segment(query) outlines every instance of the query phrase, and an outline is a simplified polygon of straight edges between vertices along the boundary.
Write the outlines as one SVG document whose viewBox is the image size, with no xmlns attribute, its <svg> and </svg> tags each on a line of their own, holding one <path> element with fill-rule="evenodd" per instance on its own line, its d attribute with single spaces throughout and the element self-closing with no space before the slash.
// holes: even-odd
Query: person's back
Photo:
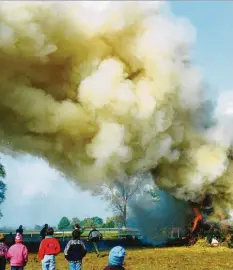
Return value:
<svg viewBox="0 0 233 270">
<path fill-rule="evenodd" d="M 117 247 L 112 248 L 109 254 L 109 259 L 108 266 L 105 267 L 104 270 L 125 270 L 125 268 L 123 266 L 124 261 L 126 253 L 124 248 L 120 246 L 115 246 Z"/>
<path fill-rule="evenodd" d="M 102 235 L 99 231 L 94 228 L 93 227 L 88 236 L 88 240 L 92 242 L 97 242 L 102 239 Z"/>
<path fill-rule="evenodd" d="M 74 240 L 74 239 L 69 241 L 64 252 L 67 260 L 70 261 L 81 261 L 86 254 L 86 249 L 84 244 L 83 241 L 79 240 Z"/>
<path fill-rule="evenodd" d="M 85 227 L 81 227 L 79 224 L 75 224 L 74 227 L 74 231 L 72 233 L 76 231 L 77 232 L 79 233 L 79 239 L 83 233 L 85 229 Z"/>
<path fill-rule="evenodd" d="M 13 267 L 21 267 L 23 268 L 26 264 L 28 260 L 28 251 L 26 246 L 22 243 L 23 239 L 21 235 L 18 233 L 16 236 L 15 241 L 17 242 L 12 246 L 10 247 L 7 254 L 7 258 L 10 260 L 10 264 L 13 269 L 15 268 Z"/>
<path fill-rule="evenodd" d="M 8 257 L 12 266 L 24 266 L 25 264 L 27 254 L 27 250 L 26 246 L 21 243 L 17 243 L 10 247 L 10 248 L 8 252 Z"/>
<path fill-rule="evenodd" d="M 18 233 L 22 235 L 23 235 L 23 226 L 21 224 L 17 230 L 16 231 L 16 235 Z"/>
<path fill-rule="evenodd" d="M 44 238 L 45 239 L 47 228 L 48 230 L 48 224 L 45 224 L 41 231 L 40 230 L 40 235 L 43 241 Z"/>
<path fill-rule="evenodd" d="M 41 257 L 39 258 L 43 259 L 44 255 L 57 255 L 60 251 L 60 245 L 57 239 L 54 238 L 49 236 L 46 236 L 45 239 L 42 240 L 40 248 L 39 257 L 41 254 Z"/>
<path fill-rule="evenodd" d="M 44 269 L 55 269 L 56 262 L 55 261 L 55 256 L 60 253 L 60 244 L 57 239 L 56 239 L 53 237 L 54 231 L 52 228 L 48 228 L 47 230 L 45 239 L 42 240 L 39 249 L 38 256 L 42 263 L 43 270 Z"/>
<path fill-rule="evenodd" d="M 74 230 L 72 233 L 73 240 L 70 240 L 66 246 L 64 251 L 65 257 L 69 263 L 70 269 L 81 269 L 82 264 L 82 260 L 85 256 L 87 252 L 84 243 L 78 238 L 80 237 L 79 234 L 78 230 Z"/>
</svg>

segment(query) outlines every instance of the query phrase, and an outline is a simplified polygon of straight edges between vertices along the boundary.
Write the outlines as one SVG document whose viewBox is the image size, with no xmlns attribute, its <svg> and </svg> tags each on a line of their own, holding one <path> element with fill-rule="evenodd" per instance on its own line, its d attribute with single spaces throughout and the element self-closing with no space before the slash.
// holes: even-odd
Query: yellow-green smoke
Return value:
<svg viewBox="0 0 233 270">
<path fill-rule="evenodd" d="M 221 197 L 224 207 L 230 205 L 233 199 L 232 179 L 231 175 L 232 167 L 227 158 L 227 146 L 217 145 L 197 132 L 193 126 L 191 119 L 198 110 L 203 100 L 202 78 L 198 71 L 190 62 L 190 48 L 195 38 L 195 30 L 185 20 L 174 18 L 161 2 L 81 2 L 0 2 L 0 151 L 24 152 L 43 157 L 53 166 L 85 188 L 99 181 L 105 181 L 140 171 L 147 171 L 158 167 L 157 183 L 180 198 L 196 200 L 208 191 Z"/>
</svg>

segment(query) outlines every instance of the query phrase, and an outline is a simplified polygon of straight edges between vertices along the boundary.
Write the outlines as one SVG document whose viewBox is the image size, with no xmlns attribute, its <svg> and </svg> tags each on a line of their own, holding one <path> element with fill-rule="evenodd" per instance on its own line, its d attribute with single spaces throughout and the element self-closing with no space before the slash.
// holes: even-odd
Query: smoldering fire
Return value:
<svg viewBox="0 0 233 270">
<path fill-rule="evenodd" d="M 233 203 L 233 188 L 232 181 L 233 163 L 229 160 L 227 155 L 230 145 L 220 133 L 217 125 L 211 133 L 212 137 L 204 135 L 193 126 L 192 119 L 204 101 L 202 78 L 196 67 L 191 64 L 190 49 L 195 39 L 195 30 L 187 21 L 171 16 L 164 7 L 165 3 L 124 1 L 118 2 L 74 2 L 14 2 L 0 2 L 0 151 L 7 153 L 28 153 L 43 157 L 54 167 L 86 188 L 91 187 L 98 181 L 107 181 L 140 171 L 150 171 L 157 167 L 156 183 L 179 198 L 197 201 L 207 192 L 213 194 L 215 205 L 220 208 L 231 208 Z"/>
</svg>

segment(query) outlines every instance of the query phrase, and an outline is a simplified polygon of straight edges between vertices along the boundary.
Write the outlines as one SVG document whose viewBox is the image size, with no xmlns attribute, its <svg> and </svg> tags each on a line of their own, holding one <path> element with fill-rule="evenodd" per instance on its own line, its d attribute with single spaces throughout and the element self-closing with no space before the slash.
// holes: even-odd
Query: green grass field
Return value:
<svg viewBox="0 0 233 270">
<path fill-rule="evenodd" d="M 233 269 L 233 252 L 231 249 L 224 247 L 213 248 L 209 247 L 194 246 L 192 247 L 164 248 L 144 249 L 127 250 L 127 254 L 125 262 L 125 266 L 126 270 L 163 270 L 168 269 L 191 270 L 226 270 Z M 103 252 L 101 257 L 97 258 L 94 253 L 88 253 L 83 262 L 83 270 L 102 270 L 106 266 L 108 259 L 108 252 Z M 37 270 L 41 269 L 41 265 L 35 254 L 31 254 L 29 263 L 25 269 L 26 270 Z M 56 270 L 64 270 L 68 269 L 68 265 L 62 253 L 57 258 L 57 265 Z M 8 266 L 7 270 L 11 269 Z"/>
</svg>

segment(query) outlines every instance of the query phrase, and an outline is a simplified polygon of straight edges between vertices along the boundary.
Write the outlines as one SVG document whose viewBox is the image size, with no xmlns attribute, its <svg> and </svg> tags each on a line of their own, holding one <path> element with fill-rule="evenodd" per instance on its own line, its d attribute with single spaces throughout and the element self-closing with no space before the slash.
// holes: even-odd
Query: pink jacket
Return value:
<svg viewBox="0 0 233 270">
<path fill-rule="evenodd" d="M 23 266 L 27 263 L 28 259 L 28 251 L 26 246 L 21 243 L 17 243 L 15 244 L 9 248 L 7 255 L 7 259 L 8 257 L 10 260 L 10 265 L 13 266 Z"/>
</svg>

